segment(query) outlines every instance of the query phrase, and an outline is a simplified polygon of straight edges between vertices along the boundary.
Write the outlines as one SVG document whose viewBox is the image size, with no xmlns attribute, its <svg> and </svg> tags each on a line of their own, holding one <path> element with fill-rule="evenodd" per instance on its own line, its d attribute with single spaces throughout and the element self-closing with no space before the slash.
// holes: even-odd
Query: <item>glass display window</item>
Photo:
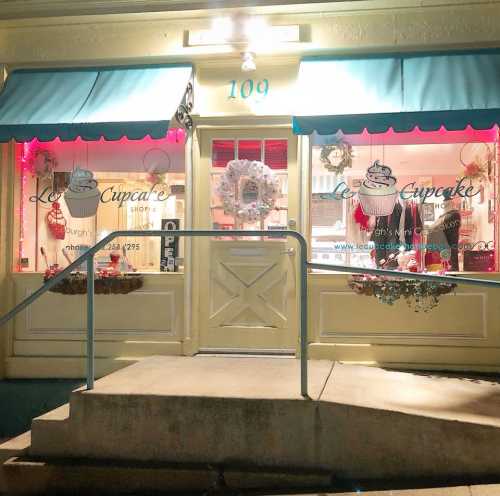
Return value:
<svg viewBox="0 0 500 496">
<path fill-rule="evenodd" d="M 400 270 L 439 272 L 492 272 L 498 270 L 497 255 L 497 202 L 499 149 L 498 144 L 498 127 L 480 132 L 469 128 L 463 131 L 447 131 L 443 128 L 434 132 L 413 131 L 406 133 L 395 133 L 391 130 L 382 134 L 361 133 L 357 135 L 313 136 L 312 143 L 310 218 L 312 258 L 314 262 Z"/>
<path fill-rule="evenodd" d="M 65 142 L 58 140 L 46 143 L 35 140 L 17 146 L 16 159 L 20 178 L 19 197 L 19 238 L 16 271 L 42 271 L 55 264 L 62 268 L 111 232 L 119 230 L 148 230 L 170 228 L 174 225 L 181 230 L 184 224 L 185 190 L 184 130 L 170 129 L 165 139 L 155 140 L 148 138 L 135 141 L 130 140 L 85 142 L 80 140 Z M 153 272 L 164 270 L 181 270 L 183 266 L 183 244 L 181 238 L 176 253 L 168 253 L 176 260 L 166 269 L 166 260 L 161 254 L 162 240 L 156 237 L 116 238 L 95 255 L 97 267 L 109 264 L 111 254 L 119 256 L 121 271 Z"/>
</svg>

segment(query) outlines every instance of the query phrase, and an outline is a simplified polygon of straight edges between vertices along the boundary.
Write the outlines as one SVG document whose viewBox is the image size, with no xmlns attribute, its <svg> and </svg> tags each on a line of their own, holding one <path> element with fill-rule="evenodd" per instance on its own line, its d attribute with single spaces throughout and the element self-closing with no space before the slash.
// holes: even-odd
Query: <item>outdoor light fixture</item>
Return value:
<svg viewBox="0 0 500 496">
<path fill-rule="evenodd" d="M 212 22 L 212 27 L 210 31 L 214 37 L 217 39 L 226 41 L 231 39 L 233 35 L 234 24 L 232 19 L 229 17 L 221 17 L 215 18 Z"/>
<path fill-rule="evenodd" d="M 250 45 L 250 47 L 263 45 L 267 48 L 273 44 L 280 43 L 297 42 L 301 42 L 301 31 L 299 25 L 269 25 L 264 19 L 258 18 L 240 18 L 234 19 L 230 17 L 222 17 L 213 19 L 211 29 L 193 30 L 186 31 L 185 46 L 201 46 L 235 44 L 243 44 Z"/>
<path fill-rule="evenodd" d="M 251 52 L 242 52 L 242 61 L 241 70 L 244 72 L 251 72 L 256 70 L 256 64 L 254 58 L 254 54 Z"/>
</svg>

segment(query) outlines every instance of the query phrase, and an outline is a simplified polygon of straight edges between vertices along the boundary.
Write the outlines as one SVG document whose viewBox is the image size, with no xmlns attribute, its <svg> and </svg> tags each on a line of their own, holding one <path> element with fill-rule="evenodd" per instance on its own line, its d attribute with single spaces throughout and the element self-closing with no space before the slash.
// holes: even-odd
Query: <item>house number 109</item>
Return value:
<svg viewBox="0 0 500 496">
<path fill-rule="evenodd" d="M 230 83 L 231 84 L 229 98 L 234 99 L 240 97 L 243 99 L 247 99 L 255 92 L 263 97 L 267 96 L 269 89 L 269 83 L 268 79 L 264 79 L 259 81 L 255 81 L 252 79 L 247 79 L 242 82 L 235 80 L 231 80 Z"/>
</svg>

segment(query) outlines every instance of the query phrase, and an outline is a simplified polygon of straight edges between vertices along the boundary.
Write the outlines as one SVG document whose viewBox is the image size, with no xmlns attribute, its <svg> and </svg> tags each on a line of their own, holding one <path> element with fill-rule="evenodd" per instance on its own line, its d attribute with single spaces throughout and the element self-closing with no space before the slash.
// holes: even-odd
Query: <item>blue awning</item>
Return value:
<svg viewBox="0 0 500 496">
<path fill-rule="evenodd" d="M 449 130 L 463 130 L 469 125 L 476 129 L 487 129 L 500 122 L 500 53 L 496 52 L 434 55 L 410 55 L 349 59 L 306 59 L 301 62 L 298 84 L 298 94 L 300 98 L 300 109 L 293 118 L 293 129 L 296 134 L 310 134 L 315 131 L 320 134 L 334 134 L 340 131 L 347 135 L 361 133 L 365 128 L 372 133 L 385 132 L 390 128 L 398 132 L 408 132 L 416 127 L 425 131 L 437 130 L 443 126 Z"/>
<path fill-rule="evenodd" d="M 188 64 L 160 65 L 162 66 L 74 69 L 28 70 L 16 70 L 10 74 L 0 95 L 0 143 L 11 140 L 28 141 L 36 137 L 42 141 L 49 141 L 58 137 L 64 141 L 73 140 L 79 136 L 85 140 L 97 140 L 103 137 L 108 140 L 116 140 L 121 138 L 140 139 L 148 135 L 156 139 L 166 135 L 170 122 L 183 98 L 192 73 L 192 66 Z"/>
</svg>

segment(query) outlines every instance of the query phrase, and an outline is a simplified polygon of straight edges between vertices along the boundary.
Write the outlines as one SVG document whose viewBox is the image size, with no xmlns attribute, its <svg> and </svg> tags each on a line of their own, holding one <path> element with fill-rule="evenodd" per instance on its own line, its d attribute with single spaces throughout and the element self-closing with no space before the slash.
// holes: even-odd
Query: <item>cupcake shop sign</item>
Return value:
<svg viewBox="0 0 500 496">
<path fill-rule="evenodd" d="M 346 199 L 353 198 L 357 194 L 365 215 L 385 216 L 391 214 L 396 202 L 398 194 L 402 200 L 417 199 L 423 202 L 432 197 L 445 199 L 462 198 L 471 198 L 481 193 L 480 189 L 470 184 L 465 177 L 456 180 L 455 186 L 419 187 L 416 182 L 409 183 L 397 190 L 396 185 L 397 180 L 392 174 L 391 168 L 382 164 L 376 159 L 372 166 L 368 168 L 365 179 L 358 192 L 352 191 L 345 182 L 338 183 L 333 192 L 328 194 L 328 197 Z"/>
<path fill-rule="evenodd" d="M 417 187 L 415 181 L 404 186 L 400 191 L 400 195 L 403 200 L 407 199 L 418 198 L 425 202 L 426 199 L 432 197 L 442 197 L 445 199 L 452 199 L 456 197 L 467 198 L 471 198 L 481 193 L 480 188 L 476 188 L 470 184 L 470 182 L 465 176 L 457 180 L 455 185 L 451 187 Z M 468 185 L 463 182 L 469 183 Z"/>
<path fill-rule="evenodd" d="M 114 202 L 118 203 L 118 208 L 123 207 L 126 202 L 155 201 L 160 202 L 165 201 L 170 197 L 169 193 L 162 189 L 154 190 L 161 183 L 153 183 L 147 192 L 143 190 L 125 191 L 115 191 L 115 186 L 111 186 L 106 188 L 101 191 L 98 188 L 98 183 L 93 177 L 93 172 L 83 169 L 77 168 L 71 173 L 69 187 L 64 194 L 65 200 L 72 217 L 81 218 L 90 217 L 96 214 L 99 203 L 107 203 Z M 39 193 L 28 198 L 31 202 L 52 203 L 59 200 L 62 194 L 47 187 Z"/>
</svg>

